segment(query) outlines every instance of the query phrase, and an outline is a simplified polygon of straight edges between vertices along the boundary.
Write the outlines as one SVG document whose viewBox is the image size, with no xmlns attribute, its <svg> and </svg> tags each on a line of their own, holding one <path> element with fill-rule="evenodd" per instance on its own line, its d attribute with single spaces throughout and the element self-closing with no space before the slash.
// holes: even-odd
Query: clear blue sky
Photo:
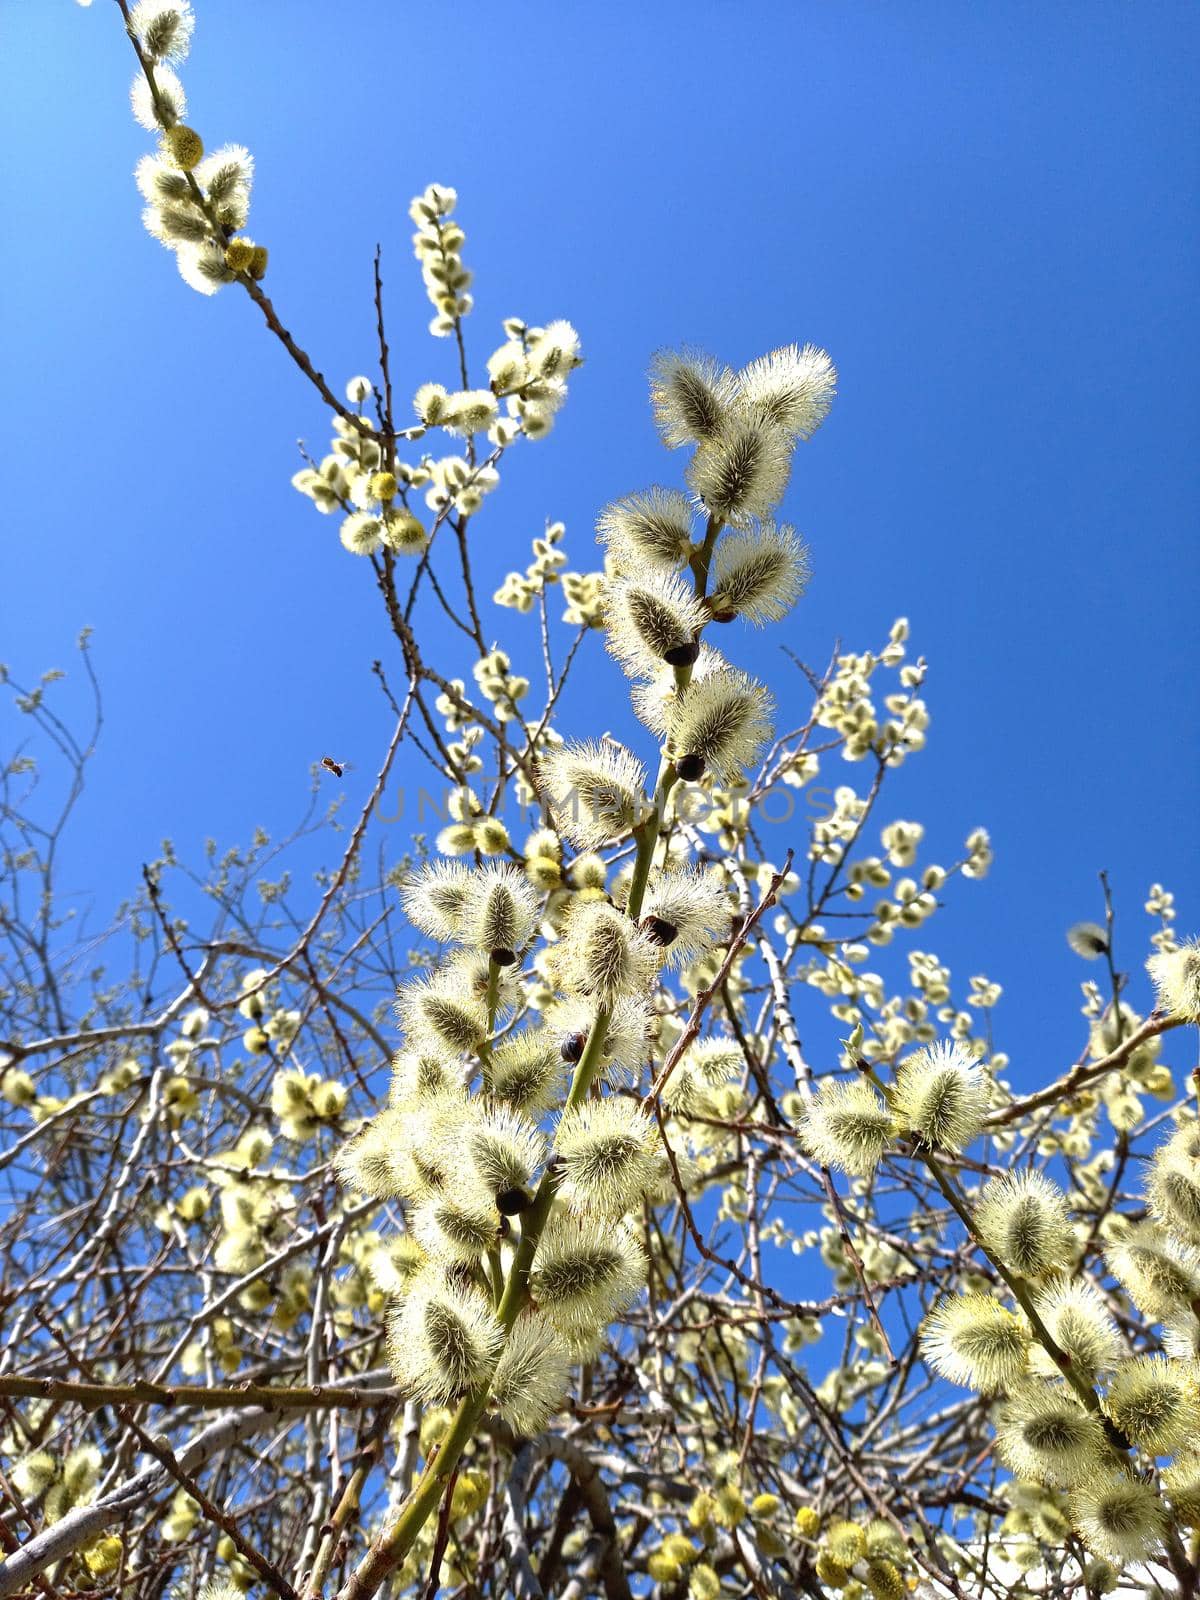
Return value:
<svg viewBox="0 0 1200 1600">
<path fill-rule="evenodd" d="M 701 3 L 516 4 L 197 0 L 198 34 L 185 74 L 194 121 L 209 142 L 244 141 L 259 164 L 250 231 L 272 249 L 269 288 L 286 320 L 338 385 L 371 362 L 370 252 L 383 241 L 395 369 L 402 390 L 449 374 L 449 347 L 429 340 L 405 207 L 430 179 L 456 185 L 478 291 L 469 342 L 482 360 L 506 315 L 574 320 L 589 356 L 553 436 L 521 450 L 474 531 L 488 579 L 524 562 L 546 515 L 564 518 L 577 564 L 591 566 L 593 518 L 604 501 L 679 470 L 654 441 L 643 374 L 655 346 L 691 341 L 737 364 L 792 338 L 828 346 L 842 374 L 834 415 L 801 459 L 785 511 L 812 543 L 817 576 L 788 633 L 804 657 L 881 643 L 893 616 L 905 613 L 930 664 L 931 747 L 903 773 L 888 814 L 921 818 L 942 860 L 978 822 L 991 828 L 998 862 L 921 936 L 965 978 L 984 969 L 1007 989 L 996 1027 L 1028 1083 L 1075 1052 L 1080 964 L 1065 948 L 1064 926 L 1099 909 L 1095 872 L 1109 868 L 1127 924 L 1126 959 L 1144 954 L 1143 891 L 1156 878 L 1178 890 L 1181 931 L 1200 928 L 1197 587 L 1197 78 L 1200 13 L 1177 4 Z M 70 661 L 76 629 L 92 623 L 109 718 L 69 873 L 104 908 L 130 889 L 164 834 L 193 856 L 209 832 L 230 843 L 294 821 L 321 753 L 373 760 L 387 724 L 368 665 L 386 647 L 368 572 L 289 486 L 298 435 L 325 449 L 327 416 L 239 293 L 197 297 L 142 229 L 131 170 L 149 141 L 126 109 L 132 59 L 111 0 L 5 0 L 0 13 L 0 203 L 9 244 L 0 323 L 5 481 L 0 656 L 26 676 Z M 624 685 L 596 645 L 592 663 L 614 708 Z M 779 680 L 766 651 L 729 646 Z"/>
</svg>

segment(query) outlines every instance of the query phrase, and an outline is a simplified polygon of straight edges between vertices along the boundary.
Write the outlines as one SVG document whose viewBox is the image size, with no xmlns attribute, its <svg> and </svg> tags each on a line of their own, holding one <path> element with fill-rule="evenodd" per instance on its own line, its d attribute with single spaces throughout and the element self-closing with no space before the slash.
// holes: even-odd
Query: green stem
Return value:
<svg viewBox="0 0 1200 1600">
<path fill-rule="evenodd" d="M 489 1035 L 494 1031 L 499 1003 L 501 968 L 493 958 L 489 956 L 487 984 L 485 1000 L 487 1013 Z"/>
<path fill-rule="evenodd" d="M 640 917 L 655 847 L 662 832 L 669 795 L 678 777 L 674 764 L 665 754 L 661 759 L 650 815 L 635 832 L 637 844 L 627 904 L 627 914 L 635 922 Z M 690 674 L 690 669 L 680 669 Z"/>
<path fill-rule="evenodd" d="M 694 576 L 696 599 L 702 599 L 706 596 L 711 560 L 717 538 L 724 524 L 720 519 L 710 516 L 706 528 L 704 540 L 699 548 L 691 558 L 689 564 Z"/>
<path fill-rule="evenodd" d="M 485 1385 L 461 1402 L 447 1431 L 390 1528 L 372 1544 L 367 1554 L 341 1590 L 339 1600 L 368 1600 L 393 1570 L 403 1562 L 449 1484 L 463 1450 L 472 1437 L 487 1403 L 489 1386 Z"/>
</svg>

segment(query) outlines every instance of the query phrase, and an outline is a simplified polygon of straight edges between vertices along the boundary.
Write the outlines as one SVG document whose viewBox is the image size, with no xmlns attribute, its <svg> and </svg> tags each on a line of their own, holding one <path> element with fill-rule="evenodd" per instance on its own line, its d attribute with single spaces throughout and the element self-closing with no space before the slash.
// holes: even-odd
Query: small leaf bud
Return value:
<svg viewBox="0 0 1200 1600">
<path fill-rule="evenodd" d="M 582 1057 L 586 1042 L 586 1035 L 580 1031 L 565 1036 L 560 1047 L 560 1052 L 563 1060 L 570 1064 L 577 1064 Z"/>
</svg>

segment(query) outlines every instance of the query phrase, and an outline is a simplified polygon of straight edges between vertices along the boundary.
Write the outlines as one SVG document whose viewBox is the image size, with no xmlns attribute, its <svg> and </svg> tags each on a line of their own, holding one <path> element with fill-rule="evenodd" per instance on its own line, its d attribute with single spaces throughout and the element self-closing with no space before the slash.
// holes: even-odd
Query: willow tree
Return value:
<svg viewBox="0 0 1200 1600">
<path fill-rule="evenodd" d="M 1200 1016 L 1200 948 L 1177 940 L 1170 893 L 1150 891 L 1149 983 L 1119 962 L 1113 905 L 1069 937 L 1102 976 L 1084 983 L 1079 1057 L 1035 1092 L 1015 1094 L 991 1021 L 1000 986 L 976 975 L 965 990 L 927 943 L 938 908 L 992 862 L 982 828 L 948 866 L 924 858 L 922 825 L 891 815 L 889 779 L 926 741 L 925 666 L 900 619 L 880 647 L 798 664 L 769 687 L 736 664 L 743 629 L 777 627 L 803 599 L 811 556 L 781 513 L 794 462 L 834 403 L 835 368 L 823 349 L 791 344 L 736 371 L 696 351 L 659 353 L 649 375 L 664 483 L 596 482 L 601 566 L 572 568 L 563 524 L 550 521 L 487 603 L 473 577 L 475 538 L 508 539 L 492 505 L 510 454 L 548 436 L 583 357 L 571 324 L 508 319 L 483 364 L 467 353 L 472 281 L 454 189 L 434 183 L 412 201 L 413 245 L 441 354 L 414 395 L 392 383 L 381 258 L 373 264 L 377 344 L 371 372 L 331 385 L 269 298 L 269 250 L 248 233 L 253 166 L 241 145 L 213 147 L 179 80 L 194 24 L 187 3 L 115 1 L 137 62 L 131 102 L 149 143 L 135 174 L 147 225 L 193 291 L 246 297 L 331 416 L 330 452 L 300 464 L 293 485 L 330 524 L 329 561 L 355 561 L 380 598 L 375 683 L 390 729 L 372 784 L 327 757 L 312 810 L 293 835 L 184 866 L 167 846 L 96 950 L 74 937 L 57 892 L 58 844 L 78 801 L 94 741 L 58 715 L 53 678 L 13 689 L 34 736 L 5 772 L 4 1167 L 7 1173 L 0 1593 L 191 1594 L 552 1596 L 1097 1595 L 1128 1571 L 1168 1593 L 1195 1594 L 1200 1513 L 1200 1132 L 1188 1085 L 1161 1056 L 1167 1034 Z M 559 727 L 563 686 L 581 667 L 628 681 L 636 738 Z M 422 773 L 443 810 L 435 847 L 383 828 L 379 805 L 398 770 Z M 294 881 L 288 848 L 314 834 L 329 853 L 314 881 Z M 831 803 L 795 809 L 832 772 Z"/>
</svg>

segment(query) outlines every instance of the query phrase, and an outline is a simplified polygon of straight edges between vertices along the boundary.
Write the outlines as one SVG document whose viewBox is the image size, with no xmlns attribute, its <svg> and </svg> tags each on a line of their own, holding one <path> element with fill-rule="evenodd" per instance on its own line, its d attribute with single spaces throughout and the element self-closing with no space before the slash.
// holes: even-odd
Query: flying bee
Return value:
<svg viewBox="0 0 1200 1600">
<path fill-rule="evenodd" d="M 343 777 L 345 772 L 350 769 L 351 764 L 347 762 L 339 762 L 326 755 L 321 758 L 321 765 L 334 776 L 339 779 Z"/>
</svg>

